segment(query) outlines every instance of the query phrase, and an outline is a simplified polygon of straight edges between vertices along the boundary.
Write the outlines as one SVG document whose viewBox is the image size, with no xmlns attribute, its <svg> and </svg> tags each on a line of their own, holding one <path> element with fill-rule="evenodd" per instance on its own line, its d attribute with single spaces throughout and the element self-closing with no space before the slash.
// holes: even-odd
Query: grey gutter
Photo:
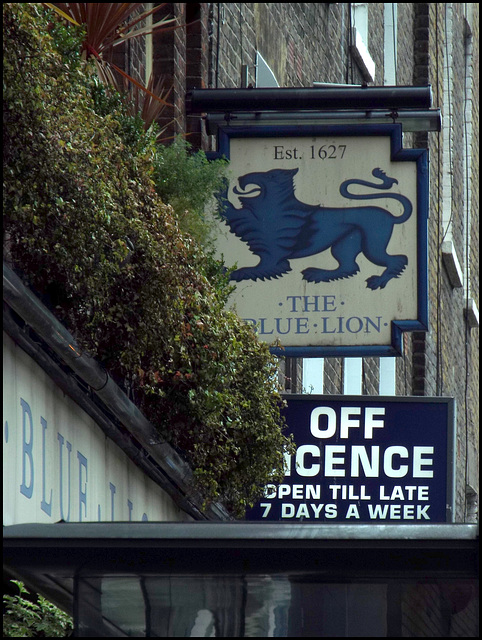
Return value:
<svg viewBox="0 0 482 640">
<path fill-rule="evenodd" d="M 197 520 L 201 518 L 219 520 L 232 519 L 222 503 L 214 503 L 202 512 L 203 496 L 193 488 L 195 484 L 192 469 L 160 435 L 154 427 L 128 398 L 98 362 L 83 353 L 73 337 L 55 317 L 22 282 L 20 278 L 4 263 L 3 268 L 3 299 L 47 344 L 74 372 L 82 381 L 86 383 L 106 407 L 133 436 L 155 461 L 163 473 L 157 473 L 157 482 L 173 499 L 179 506 Z M 124 447 L 125 437 L 120 434 L 116 441 L 132 459 L 133 452 L 132 447 Z M 77 402 L 82 392 L 76 385 L 70 385 L 70 393 L 74 394 Z M 12 323 L 7 320 L 5 328 L 13 331 Z M 112 423 L 108 434 L 112 439 L 112 430 L 118 431 Z"/>
<path fill-rule="evenodd" d="M 132 523 L 114 522 L 53 524 L 33 523 L 5 526 L 3 530 L 5 547 L 14 546 L 21 541 L 21 545 L 42 544 L 46 546 L 55 546 L 61 542 L 74 546 L 89 546 L 93 540 L 108 547 L 115 541 L 119 544 L 126 539 L 132 546 L 143 545 L 147 540 L 153 547 L 157 544 L 183 548 L 193 543 L 201 547 L 214 546 L 218 548 L 228 545 L 236 547 L 250 546 L 272 548 L 293 542 L 306 546 L 342 546 L 348 542 L 353 545 L 375 542 L 403 547 L 405 543 L 416 541 L 430 548 L 437 542 L 478 542 L 478 524 L 455 524 L 368 524 L 364 523 L 352 524 L 296 522 L 187 522 L 140 522 Z"/>
</svg>

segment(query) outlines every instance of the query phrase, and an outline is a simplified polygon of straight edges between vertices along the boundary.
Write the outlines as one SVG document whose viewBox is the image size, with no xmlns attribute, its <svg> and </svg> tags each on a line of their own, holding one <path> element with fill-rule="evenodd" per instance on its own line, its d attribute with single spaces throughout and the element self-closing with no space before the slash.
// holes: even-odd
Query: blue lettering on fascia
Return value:
<svg viewBox="0 0 482 640">
<path fill-rule="evenodd" d="M 50 502 L 47 502 L 45 498 L 46 483 L 45 476 L 45 470 L 46 466 L 45 457 L 45 435 L 47 428 L 47 422 L 41 415 L 42 437 L 42 493 L 41 508 L 47 515 L 51 517 L 52 505 L 52 489 L 50 489 Z"/>
<path fill-rule="evenodd" d="M 33 446 L 33 421 L 31 409 L 28 403 L 22 398 L 20 398 L 20 402 L 22 410 L 22 483 L 20 486 L 20 493 L 29 499 L 31 499 L 33 494 L 34 480 Z M 30 469 L 29 474 L 30 483 L 27 485 L 26 479 L 27 463 Z M 28 441 L 26 436 L 27 426 L 27 416 L 28 418 L 30 435 Z"/>
<path fill-rule="evenodd" d="M 88 479 L 87 474 L 87 466 L 88 460 L 77 450 L 77 455 L 79 462 L 79 517 L 78 521 L 82 523 L 82 505 L 84 505 L 84 515 L 87 516 L 87 483 Z M 85 470 L 85 480 L 83 480 L 83 476 L 82 471 L 83 467 Z M 83 490 L 83 482 L 85 482 L 84 486 L 85 488 Z"/>
<path fill-rule="evenodd" d="M 34 438 L 34 422 L 31 408 L 28 402 L 20 397 L 20 403 L 22 414 L 22 482 L 20 486 L 20 493 L 29 499 L 33 497 L 35 473 L 35 463 L 33 454 Z M 59 483 L 58 487 L 60 519 L 68 523 L 71 518 L 72 493 L 71 489 L 72 471 L 72 445 L 61 433 L 57 431 L 58 453 Z M 54 493 L 53 488 L 48 486 L 49 475 L 46 471 L 47 467 L 48 423 L 44 417 L 40 415 L 41 433 L 41 481 L 42 485 L 40 507 L 51 518 L 54 505 Z M 78 450 L 77 455 L 79 463 L 79 503 L 78 522 L 83 521 L 87 516 L 88 459 Z M 109 486 L 111 498 L 111 521 L 115 521 L 115 502 L 116 486 L 109 481 Z M 133 501 L 127 500 L 129 522 L 133 520 Z M 102 521 L 100 503 L 98 509 L 98 520 Z M 7 423 L 5 423 L 6 442 L 8 442 Z M 142 517 L 142 521 L 148 521 L 148 516 L 144 513 Z M 64 444 L 67 451 L 67 462 L 64 453 Z"/>
<path fill-rule="evenodd" d="M 68 491 L 67 496 L 68 512 L 66 517 L 65 515 L 63 497 L 64 499 L 63 482 L 63 453 L 64 437 L 59 433 L 57 433 L 57 438 L 59 442 L 59 492 L 60 512 L 60 516 L 63 521 L 70 522 L 71 490 L 71 457 L 72 445 L 68 440 L 66 443 L 66 448 L 68 452 L 68 470 L 67 474 L 68 482 Z"/>
</svg>

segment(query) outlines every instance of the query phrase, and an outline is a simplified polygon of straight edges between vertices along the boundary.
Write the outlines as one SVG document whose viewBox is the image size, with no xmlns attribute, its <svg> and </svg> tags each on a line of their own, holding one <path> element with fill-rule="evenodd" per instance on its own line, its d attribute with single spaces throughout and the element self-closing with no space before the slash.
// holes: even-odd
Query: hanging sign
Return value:
<svg viewBox="0 0 482 640">
<path fill-rule="evenodd" d="M 401 148 L 401 125 L 339 125 L 335 126 L 255 127 L 226 126 L 219 129 L 219 153 L 230 160 L 229 180 L 219 198 L 221 219 L 217 249 L 228 265 L 236 265 L 230 276 L 235 289 L 230 301 L 240 316 L 255 328 L 259 338 L 272 344 L 274 353 L 289 356 L 365 356 L 400 355 L 402 331 L 427 330 L 427 209 L 428 177 L 426 150 Z"/>
<path fill-rule="evenodd" d="M 267 485 L 263 499 L 247 513 L 247 520 L 260 520 L 353 523 L 444 523 L 453 521 L 454 435 L 454 399 L 439 397 L 390 397 L 289 395 L 284 413 L 289 433 L 293 434 L 297 449 L 295 454 L 286 458 L 286 475 L 282 483 Z"/>
</svg>

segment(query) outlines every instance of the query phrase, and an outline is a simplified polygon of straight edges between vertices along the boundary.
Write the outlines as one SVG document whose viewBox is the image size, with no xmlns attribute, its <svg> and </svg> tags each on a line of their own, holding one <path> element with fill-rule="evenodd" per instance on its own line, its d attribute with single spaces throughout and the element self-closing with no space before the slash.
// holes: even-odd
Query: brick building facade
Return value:
<svg viewBox="0 0 482 640">
<path fill-rule="evenodd" d="M 162 113 L 161 124 L 168 126 L 166 136 L 188 133 L 193 146 L 214 151 L 216 140 L 207 134 L 203 118 L 185 112 L 185 93 L 194 88 L 235 88 L 251 86 L 312 87 L 314 83 L 389 85 L 432 85 L 434 106 L 441 109 L 443 123 L 441 132 L 404 133 L 404 147 L 426 148 L 430 151 L 429 256 L 429 332 L 404 333 L 403 358 L 328 358 L 310 365 L 317 373 L 316 390 L 325 394 L 452 396 L 456 398 L 457 414 L 456 459 L 456 522 L 475 521 L 477 510 L 478 482 L 479 369 L 478 190 L 479 141 L 478 136 L 479 46 L 478 3 L 167 3 L 152 19 L 168 14 L 176 17 L 182 28 L 153 35 L 146 43 L 147 59 L 138 67 L 159 77 L 162 73 L 173 86 L 172 101 L 175 107 Z M 288 359 L 280 365 L 287 392 L 296 393 L 311 390 L 301 359 Z"/>
<path fill-rule="evenodd" d="M 268 523 L 167 522 L 179 516 L 174 503 L 154 522 L 114 522 L 114 483 L 104 492 L 110 501 L 112 522 L 29 523 L 6 527 L 7 567 L 15 576 L 75 614 L 75 636 L 198 637 L 334 637 L 478 637 L 478 606 L 476 526 L 457 524 L 478 522 L 479 398 L 479 238 L 478 233 L 479 137 L 479 4 L 467 3 L 165 3 L 147 21 L 153 23 L 168 15 L 176 17 L 178 27 L 129 41 L 115 49 L 115 62 L 147 85 L 150 75 L 172 87 L 169 107 L 159 117 L 166 143 L 176 134 L 186 135 L 195 148 L 216 151 L 216 137 L 209 135 L 204 117 L 186 112 L 186 94 L 194 88 L 283 87 L 312 87 L 316 84 L 432 86 L 434 106 L 442 111 L 441 131 L 404 132 L 404 147 L 430 150 L 428 241 L 428 331 L 403 333 L 402 356 L 310 359 L 288 358 L 280 361 L 280 378 L 287 393 L 314 393 L 328 395 L 442 396 L 455 397 L 455 526 L 430 523 L 381 522 L 349 524 L 289 522 L 271 528 Z M 150 432 L 145 457 L 134 444 L 136 465 L 152 473 L 156 483 L 170 488 L 181 472 Z M 23 408 L 22 459 L 32 461 L 33 419 Z M 40 417 L 42 449 L 38 454 L 43 495 L 41 510 L 50 506 L 45 495 L 45 438 L 47 419 Z M 18 330 L 19 345 L 31 345 L 33 355 L 43 350 L 28 322 Z M 89 383 L 88 403 L 81 405 L 106 420 L 92 390 L 102 391 L 94 381 Z M 79 450 L 79 496 L 86 496 L 87 460 Z M 68 380 L 62 399 L 77 382 L 49 355 L 52 370 Z M 53 329 L 51 334 L 66 341 L 64 350 L 73 350 L 71 336 Z M 64 437 L 58 431 L 56 442 L 60 443 L 60 499 L 62 503 L 62 452 Z M 80 360 L 79 372 L 90 369 L 75 349 L 68 362 Z M 104 438 L 87 437 L 97 455 Z M 42 389 L 36 394 L 50 406 L 50 396 Z M 155 467 L 156 455 L 164 456 L 166 467 Z M 27 360 L 23 360 L 28 376 L 36 376 Z M 114 395 L 122 413 L 127 412 L 120 396 Z M 15 284 L 9 297 L 17 300 L 19 288 Z M 182 467 L 182 486 L 191 484 Z M 126 470 L 127 483 L 133 484 L 134 473 Z M 25 431 L 29 419 L 31 432 L 29 443 Z M 67 442 L 69 477 L 71 443 Z M 62 412 L 62 430 L 69 425 Z M 33 488 L 33 461 L 29 483 Z M 95 476 L 89 462 L 89 477 Z"/>
</svg>

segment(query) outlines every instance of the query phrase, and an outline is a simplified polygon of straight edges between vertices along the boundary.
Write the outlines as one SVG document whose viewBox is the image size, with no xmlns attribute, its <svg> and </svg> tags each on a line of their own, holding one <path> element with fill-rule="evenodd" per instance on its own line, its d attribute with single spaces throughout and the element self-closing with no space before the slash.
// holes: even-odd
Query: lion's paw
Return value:
<svg viewBox="0 0 482 640">
<path fill-rule="evenodd" d="M 280 277 L 292 269 L 286 261 L 286 264 L 279 264 L 271 266 L 266 266 L 262 268 L 259 265 L 254 267 L 244 267 L 231 272 L 230 279 L 239 282 L 245 280 L 267 280 Z"/>
<path fill-rule="evenodd" d="M 329 281 L 333 276 L 333 272 L 323 269 L 316 268 L 307 268 L 302 271 L 303 275 L 303 279 L 307 280 L 308 282 L 312 282 L 316 283 Z"/>
<path fill-rule="evenodd" d="M 372 276 L 366 280 L 367 285 L 367 289 L 368 288 L 375 290 L 379 288 L 384 288 L 387 283 L 388 280 L 387 280 L 381 276 Z"/>
<path fill-rule="evenodd" d="M 255 280 L 262 277 L 257 268 L 255 267 L 245 267 L 236 270 L 231 273 L 230 279 L 239 282 L 245 280 Z"/>
</svg>

